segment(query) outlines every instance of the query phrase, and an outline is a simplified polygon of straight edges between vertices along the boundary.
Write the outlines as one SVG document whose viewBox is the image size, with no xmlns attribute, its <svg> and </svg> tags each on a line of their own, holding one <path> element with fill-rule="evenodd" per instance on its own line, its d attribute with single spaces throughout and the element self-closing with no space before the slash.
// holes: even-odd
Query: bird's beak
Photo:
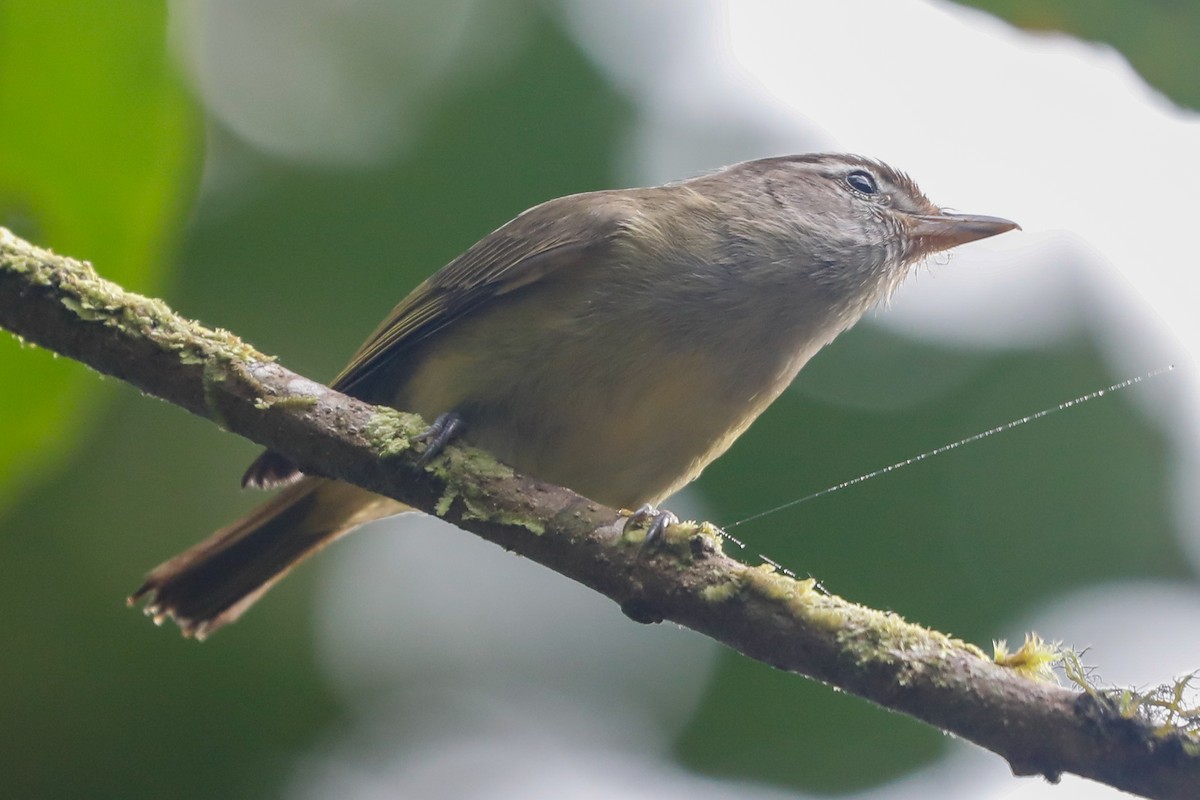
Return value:
<svg viewBox="0 0 1200 800">
<path fill-rule="evenodd" d="M 925 255 L 949 249 L 958 245 L 986 238 L 1012 230 L 1021 228 L 1017 223 L 1003 218 L 979 215 L 943 213 L 929 215 L 916 215 L 911 218 L 909 234 L 917 243 L 918 249 Z"/>
</svg>

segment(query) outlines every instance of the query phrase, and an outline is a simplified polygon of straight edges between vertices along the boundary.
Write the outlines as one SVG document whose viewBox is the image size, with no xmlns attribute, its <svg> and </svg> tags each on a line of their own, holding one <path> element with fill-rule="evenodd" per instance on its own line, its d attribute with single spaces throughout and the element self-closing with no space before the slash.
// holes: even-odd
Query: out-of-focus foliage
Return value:
<svg viewBox="0 0 1200 800">
<path fill-rule="evenodd" d="M 174 237 L 183 207 L 189 203 L 194 174 L 197 118 L 166 52 L 164 7 L 151 3 L 38 2 L 34 0 L 11 1 L 0 4 L 0 203 L 0 222 L 50 248 L 87 258 L 115 280 L 135 289 L 154 290 L 167 263 L 165 245 Z M 53 360 L 48 354 L 24 352 L 11 337 L 0 337 L 0 375 L 21 377 L 3 382 L 0 405 L 0 513 L 10 496 L 69 450 L 89 412 L 107 396 L 101 383 L 72 364 Z"/>
<path fill-rule="evenodd" d="M 1046 0 L 1039 2 L 1028 0 L 959 0 L 965 5 L 971 5 L 991 12 L 1018 26 L 1035 31 L 1056 31 L 1109 44 L 1118 49 L 1148 82 L 1154 85 L 1178 104 L 1200 109 L 1200 50 L 1196 45 L 1197 34 L 1200 30 L 1200 4 L 1190 0 Z"/>
</svg>

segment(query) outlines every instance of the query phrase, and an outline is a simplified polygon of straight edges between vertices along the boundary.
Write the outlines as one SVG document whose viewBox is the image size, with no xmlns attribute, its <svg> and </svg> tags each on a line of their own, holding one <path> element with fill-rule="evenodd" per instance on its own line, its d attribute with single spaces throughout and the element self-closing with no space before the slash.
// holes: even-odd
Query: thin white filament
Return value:
<svg viewBox="0 0 1200 800">
<path fill-rule="evenodd" d="M 800 504 L 867 481 L 893 471 L 945 453 L 960 447 L 1018 427 L 1081 404 L 1129 387 L 1173 370 L 1175 365 L 1168 365 L 1072 399 L 928 451 L 826 488 L 808 495 L 757 513 L 724 526 L 730 528 L 788 509 Z"/>
</svg>

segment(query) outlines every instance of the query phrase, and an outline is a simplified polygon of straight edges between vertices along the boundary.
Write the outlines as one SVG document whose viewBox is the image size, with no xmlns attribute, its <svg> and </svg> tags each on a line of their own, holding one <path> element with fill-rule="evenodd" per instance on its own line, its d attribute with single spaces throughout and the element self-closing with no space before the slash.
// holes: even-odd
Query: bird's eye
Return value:
<svg viewBox="0 0 1200 800">
<path fill-rule="evenodd" d="M 878 186 L 873 176 L 869 173 L 863 170 L 854 170 L 846 174 L 845 179 L 848 185 L 857 192 L 868 195 L 875 195 L 878 191 Z"/>
</svg>

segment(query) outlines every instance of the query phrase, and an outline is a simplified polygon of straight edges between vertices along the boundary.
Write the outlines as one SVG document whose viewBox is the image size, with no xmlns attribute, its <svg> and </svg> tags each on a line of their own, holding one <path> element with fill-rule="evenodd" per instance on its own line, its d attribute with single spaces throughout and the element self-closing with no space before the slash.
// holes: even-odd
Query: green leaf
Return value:
<svg viewBox="0 0 1200 800">
<path fill-rule="evenodd" d="M 164 4 L 21 0 L 0 5 L 0 108 L 4 108 L 4 123 L 0 128 L 0 224 L 53 249 L 92 260 L 104 274 L 127 286 L 150 292 L 160 284 L 164 252 L 180 222 L 179 199 L 194 180 L 197 117 L 165 49 L 166 10 Z M 0 395 L 0 510 L 37 475 L 63 458 L 89 418 L 89 410 L 102 403 L 109 389 L 78 365 L 23 347 L 11 337 L 0 337 L 0 376 L 9 376 Z"/>
<path fill-rule="evenodd" d="M 1163 0 L 1152 2 L 1135 0 L 959 0 L 964 4 L 984 9 L 1022 28 L 1037 31 L 1058 31 L 1109 44 L 1121 52 L 1144 79 L 1180 105 L 1200 109 L 1200 84 L 1193 77 L 1200 72 L 1200 50 L 1194 46 L 1196 31 L 1200 30 L 1200 3 Z"/>
</svg>

